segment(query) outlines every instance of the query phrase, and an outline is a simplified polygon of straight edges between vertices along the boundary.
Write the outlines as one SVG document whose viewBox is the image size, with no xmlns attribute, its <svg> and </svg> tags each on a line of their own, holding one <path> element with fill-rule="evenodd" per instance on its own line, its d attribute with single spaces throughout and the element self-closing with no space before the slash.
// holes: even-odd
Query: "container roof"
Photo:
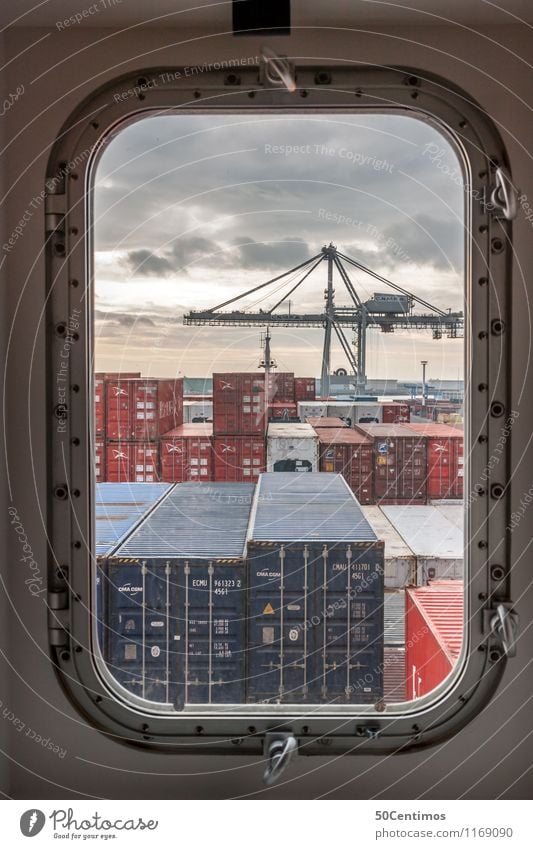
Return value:
<svg viewBox="0 0 533 849">
<path fill-rule="evenodd" d="M 360 431 L 362 431 L 372 438 L 401 437 L 407 437 L 412 438 L 418 435 L 405 424 L 388 423 L 384 424 L 374 423 L 357 423 L 356 428 Z"/>
<path fill-rule="evenodd" d="M 109 555 L 114 548 L 124 537 L 161 498 L 172 489 L 172 484 L 164 483 L 106 483 L 96 483 L 95 498 L 95 551 L 97 556 Z"/>
<path fill-rule="evenodd" d="M 464 549 L 463 533 L 457 525 L 451 522 L 434 506 L 396 505 L 384 505 L 380 508 L 417 557 L 427 557 L 459 559 L 463 557 Z"/>
<path fill-rule="evenodd" d="M 288 542 L 318 541 L 323 542 L 376 541 L 377 537 L 362 513 L 360 506 L 341 474 L 320 473 L 266 473 L 261 475 L 257 484 L 248 538 L 257 541 Z"/>
<path fill-rule="evenodd" d="M 428 422 L 426 423 L 406 423 L 406 427 L 421 435 L 437 438 L 462 438 L 463 434 L 459 428 L 441 423 Z"/>
<path fill-rule="evenodd" d="M 343 428 L 348 429 L 346 423 L 341 418 L 333 416 L 310 416 L 306 418 L 306 422 L 316 429 L 319 428 Z"/>
<path fill-rule="evenodd" d="M 384 540 L 385 546 L 384 554 L 386 560 L 414 558 L 414 554 L 405 541 L 378 505 L 363 505 L 361 510 L 379 538 Z"/>
<path fill-rule="evenodd" d="M 313 428 L 308 423 L 294 423 L 286 422 L 274 423 L 270 422 L 268 425 L 267 437 L 286 437 L 309 438 L 316 438 L 316 434 Z"/>
<path fill-rule="evenodd" d="M 372 445 L 373 441 L 368 437 L 353 429 L 345 427 L 341 427 L 336 429 L 332 427 L 314 427 L 320 443 L 333 444 L 360 444 Z"/>
<path fill-rule="evenodd" d="M 119 557 L 125 556 L 140 558 L 242 558 L 245 548 L 246 536 L 254 489 L 252 484 L 216 482 L 203 483 L 191 482 L 176 485 L 169 495 L 127 539 L 115 553 Z"/>
<path fill-rule="evenodd" d="M 459 656 L 462 646 L 464 623 L 464 581 L 456 580 L 431 581 L 427 587 L 409 588 L 407 591 L 411 599 L 431 626 L 433 633 L 440 643 L 453 665 Z"/>
</svg>

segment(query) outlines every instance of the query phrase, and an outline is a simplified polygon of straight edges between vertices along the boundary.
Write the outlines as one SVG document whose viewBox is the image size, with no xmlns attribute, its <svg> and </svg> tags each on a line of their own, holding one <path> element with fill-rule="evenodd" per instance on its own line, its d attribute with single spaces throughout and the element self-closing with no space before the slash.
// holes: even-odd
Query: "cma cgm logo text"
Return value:
<svg viewBox="0 0 533 849">
<path fill-rule="evenodd" d="M 119 591 L 130 594 L 130 595 L 134 595 L 142 591 L 142 587 L 138 586 L 132 586 L 131 582 L 129 582 L 119 587 Z"/>
</svg>

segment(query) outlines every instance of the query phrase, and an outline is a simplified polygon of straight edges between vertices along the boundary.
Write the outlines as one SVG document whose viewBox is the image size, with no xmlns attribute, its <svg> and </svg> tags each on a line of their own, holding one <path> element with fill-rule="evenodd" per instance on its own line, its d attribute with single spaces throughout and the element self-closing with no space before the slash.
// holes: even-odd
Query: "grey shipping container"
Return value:
<svg viewBox="0 0 533 849">
<path fill-rule="evenodd" d="M 416 583 L 416 557 L 398 531 L 393 525 L 379 506 L 375 505 L 363 505 L 362 509 L 363 513 L 378 537 L 384 541 L 385 575 L 385 589 L 401 588 Z"/>
<path fill-rule="evenodd" d="M 95 543 L 96 565 L 96 610 L 98 638 L 101 648 L 103 644 L 104 621 L 102 613 L 103 597 L 103 589 L 105 577 L 101 569 L 101 559 L 109 555 L 143 518 L 171 489 L 171 485 L 158 483 L 97 483 L 95 489 Z"/>
<path fill-rule="evenodd" d="M 107 597 L 107 618 L 114 623 L 106 644 L 106 658 L 115 677 L 128 689 L 144 698 L 181 707 L 188 704 L 241 703 L 245 701 L 245 628 L 246 606 L 245 542 L 254 487 L 248 483 L 180 483 L 107 561 L 108 592 Z"/>
<path fill-rule="evenodd" d="M 301 476 L 288 473 L 268 473 L 261 476 L 257 485 L 248 535 L 249 582 L 247 695 L 250 702 L 297 703 L 366 703 L 379 701 L 382 696 L 383 662 L 383 546 L 362 514 L 358 503 L 341 475 L 316 472 Z"/>
<path fill-rule="evenodd" d="M 382 506 L 383 512 L 405 541 L 416 556 L 417 564 L 416 586 L 426 586 L 432 579 L 462 579 L 464 571 L 463 566 L 464 540 L 462 530 L 450 521 L 434 506 L 421 506 L 411 505 L 393 506 Z"/>
</svg>

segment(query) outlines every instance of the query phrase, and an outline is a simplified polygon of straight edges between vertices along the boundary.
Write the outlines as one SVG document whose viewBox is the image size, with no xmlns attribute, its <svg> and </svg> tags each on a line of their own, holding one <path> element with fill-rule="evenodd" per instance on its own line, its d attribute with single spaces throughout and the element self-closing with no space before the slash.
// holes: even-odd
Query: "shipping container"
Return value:
<svg viewBox="0 0 533 849">
<path fill-rule="evenodd" d="M 318 440 L 316 432 L 309 424 L 301 423 L 269 423 L 267 437 L 267 472 L 318 472 Z"/>
<path fill-rule="evenodd" d="M 299 421 L 297 406 L 295 402 L 276 402 L 268 404 L 268 421 L 291 422 Z"/>
<path fill-rule="evenodd" d="M 314 400 L 316 401 L 301 401 L 297 403 L 298 415 L 302 424 L 306 422 L 308 417 L 319 417 L 327 415 L 327 403 L 322 401 Z"/>
<path fill-rule="evenodd" d="M 390 705 L 394 703 L 400 703 L 406 700 L 406 674 L 405 647 L 384 645 L 384 687 L 383 700 L 386 705 Z"/>
<path fill-rule="evenodd" d="M 384 597 L 384 644 L 387 646 L 394 646 L 405 647 L 405 592 L 402 588 L 401 590 L 386 590 Z"/>
<path fill-rule="evenodd" d="M 267 413 L 265 391 L 265 375 L 260 373 L 214 373 L 213 378 L 213 418 L 215 435 L 255 435 L 264 434 L 266 430 Z"/>
<path fill-rule="evenodd" d="M 106 381 L 106 432 L 108 440 L 138 440 L 151 441 L 156 439 L 162 434 L 183 422 L 183 379 L 115 379 Z"/>
<path fill-rule="evenodd" d="M 381 421 L 384 423 L 408 423 L 410 420 L 410 407 L 406 404 L 391 402 L 393 403 L 383 403 L 382 408 Z"/>
<path fill-rule="evenodd" d="M 205 484 L 185 483 L 174 486 L 169 495 L 136 529 L 106 562 L 108 583 L 106 614 L 111 626 L 106 644 L 105 658 L 113 675 L 126 689 L 142 698 L 181 707 L 191 704 L 237 704 L 245 702 L 246 594 L 246 536 L 254 487 L 246 484 Z"/>
<path fill-rule="evenodd" d="M 146 514 L 169 493 L 171 488 L 167 485 L 157 484 L 118 484 L 102 483 L 95 486 L 95 545 L 94 550 L 96 557 L 96 613 L 98 642 L 103 649 L 105 625 L 103 607 L 103 594 L 105 586 L 106 576 L 102 568 L 103 561 L 139 523 Z"/>
<path fill-rule="evenodd" d="M 147 482 L 152 483 L 161 479 L 159 454 L 159 442 L 136 442 L 134 446 L 134 457 L 133 480 L 136 482 Z"/>
<path fill-rule="evenodd" d="M 464 536 L 462 530 L 450 521 L 434 506 L 390 506 L 382 506 L 382 511 L 399 533 L 416 557 L 417 567 L 416 586 L 426 586 L 430 580 L 447 578 L 452 579 L 463 579 L 463 569 Z"/>
<path fill-rule="evenodd" d="M 200 401 L 184 400 L 183 405 L 183 424 L 192 424 L 212 421 L 213 417 L 213 405 L 212 401 Z"/>
<path fill-rule="evenodd" d="M 105 441 L 101 438 L 95 438 L 95 457 L 94 455 L 95 463 L 94 465 L 95 469 L 95 477 L 96 483 L 100 483 L 106 481 L 106 462 Z"/>
<path fill-rule="evenodd" d="M 248 537 L 249 607 L 247 696 L 250 702 L 294 703 L 373 703 L 381 700 L 383 693 L 383 543 L 378 541 L 342 476 L 322 473 L 299 475 L 288 473 L 263 474 L 256 488 Z"/>
<path fill-rule="evenodd" d="M 307 424 L 309 424 L 314 428 L 332 428 L 339 429 L 348 427 L 347 423 L 342 419 L 336 416 L 321 416 L 319 417 L 311 416 L 306 419 Z"/>
<path fill-rule="evenodd" d="M 416 557 L 403 538 L 378 505 L 362 506 L 363 513 L 379 539 L 384 540 L 385 584 L 386 589 L 402 588 L 416 583 Z"/>
<path fill-rule="evenodd" d="M 462 501 L 454 500 L 431 500 L 431 506 L 435 507 L 446 519 L 456 526 L 463 532 L 464 530 L 465 506 Z"/>
<path fill-rule="evenodd" d="M 445 424 L 438 424 L 437 423 L 413 423 L 408 426 L 420 436 L 426 439 L 427 445 L 427 494 L 429 499 L 463 498 L 464 468 L 463 443 L 463 433 L 455 428 Z"/>
<path fill-rule="evenodd" d="M 191 481 L 201 482 L 212 481 L 214 474 L 213 449 L 213 424 L 184 424 L 163 435 L 160 442 L 161 476 L 162 481 L 180 482 Z"/>
<path fill-rule="evenodd" d="M 260 474 L 265 471 L 266 456 L 265 437 L 252 435 L 242 436 L 226 435 L 228 436 L 215 436 L 213 440 L 214 470 L 215 481 L 256 482 Z"/>
<path fill-rule="evenodd" d="M 105 437 L 105 380 L 103 374 L 95 374 L 94 379 L 94 432 L 96 437 Z"/>
<path fill-rule="evenodd" d="M 274 372 L 270 372 L 267 377 L 268 393 L 268 403 L 281 402 L 286 402 L 295 403 L 295 381 L 293 373 Z"/>
<path fill-rule="evenodd" d="M 160 480 L 159 457 L 159 444 L 155 442 L 124 441 L 109 441 L 106 446 L 106 477 L 109 482 L 147 482 L 152 483 Z"/>
<path fill-rule="evenodd" d="M 426 695 L 443 682 L 453 669 L 458 660 L 462 648 L 464 624 L 464 587 L 462 581 L 435 581 L 424 587 L 406 589 L 406 667 L 407 699 L 411 700 Z"/>
<path fill-rule="evenodd" d="M 316 396 L 316 378 L 294 377 L 294 402 L 315 400 Z"/>
<path fill-rule="evenodd" d="M 320 472 L 333 472 L 342 474 L 361 505 L 372 503 L 374 499 L 373 488 L 373 441 L 355 430 L 347 427 L 329 427 L 323 428 L 316 427 L 319 443 L 319 458 Z"/>
<path fill-rule="evenodd" d="M 425 504 L 427 498 L 426 483 L 427 452 L 425 439 L 417 434 L 406 425 L 390 424 L 357 424 L 356 429 L 373 440 L 374 444 L 374 488 L 375 502 L 383 504 Z"/>
</svg>

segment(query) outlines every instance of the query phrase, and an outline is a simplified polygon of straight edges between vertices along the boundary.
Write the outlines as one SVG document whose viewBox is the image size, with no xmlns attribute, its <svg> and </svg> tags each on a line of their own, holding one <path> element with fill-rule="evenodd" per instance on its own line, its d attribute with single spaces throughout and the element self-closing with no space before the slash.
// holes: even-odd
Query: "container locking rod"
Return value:
<svg viewBox="0 0 533 849">
<path fill-rule="evenodd" d="M 267 786 L 273 785 L 283 773 L 298 745 L 296 739 L 292 733 L 288 732 L 282 732 L 273 734 L 266 734 L 264 742 L 264 752 L 268 762 L 263 778 L 264 782 Z"/>
</svg>

